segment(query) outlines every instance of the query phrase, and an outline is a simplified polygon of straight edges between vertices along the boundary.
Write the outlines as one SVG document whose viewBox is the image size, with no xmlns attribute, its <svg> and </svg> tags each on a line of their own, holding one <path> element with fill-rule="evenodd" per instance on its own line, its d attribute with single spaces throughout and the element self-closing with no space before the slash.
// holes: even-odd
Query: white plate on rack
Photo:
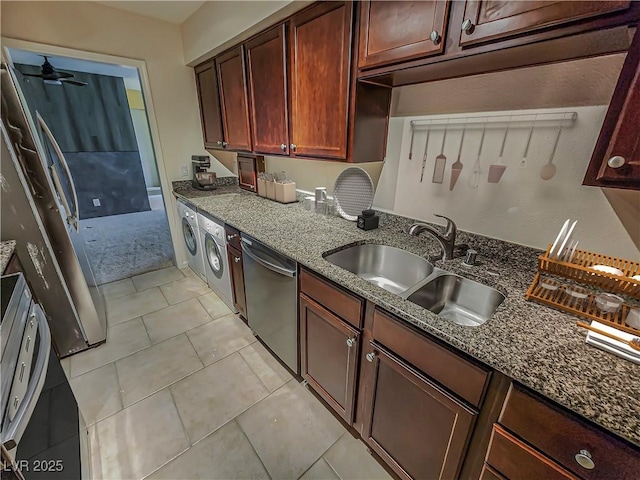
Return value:
<svg viewBox="0 0 640 480">
<path fill-rule="evenodd" d="M 563 225 L 549 252 L 549 258 L 554 259 L 558 252 L 559 252 L 559 248 L 566 234 L 570 221 L 568 218 Z"/>
<path fill-rule="evenodd" d="M 370 209 L 374 198 L 374 188 L 372 180 L 366 171 L 358 167 L 351 167 L 344 170 L 337 179 L 334 188 L 334 199 L 337 212 L 344 218 L 350 221 L 356 221 L 358 216 L 364 210 Z"/>
<path fill-rule="evenodd" d="M 562 261 L 562 256 L 565 249 L 567 247 L 571 244 L 571 241 L 575 227 L 577 223 L 577 220 L 575 220 L 568 229 L 561 243 L 561 245 L 556 254 L 556 257 Z"/>
</svg>

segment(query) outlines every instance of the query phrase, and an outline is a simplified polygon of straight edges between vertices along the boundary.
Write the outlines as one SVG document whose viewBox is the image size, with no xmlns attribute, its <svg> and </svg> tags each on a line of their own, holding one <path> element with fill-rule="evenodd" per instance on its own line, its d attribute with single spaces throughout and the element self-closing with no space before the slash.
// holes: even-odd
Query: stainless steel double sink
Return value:
<svg viewBox="0 0 640 480">
<path fill-rule="evenodd" d="M 490 287 L 435 267 L 424 258 L 398 248 L 380 245 L 355 245 L 325 256 L 326 260 L 357 275 L 361 278 L 414 303 L 434 313 L 443 318 L 458 324 L 468 326 L 479 326 L 488 320 L 505 298 L 503 294 Z"/>
</svg>

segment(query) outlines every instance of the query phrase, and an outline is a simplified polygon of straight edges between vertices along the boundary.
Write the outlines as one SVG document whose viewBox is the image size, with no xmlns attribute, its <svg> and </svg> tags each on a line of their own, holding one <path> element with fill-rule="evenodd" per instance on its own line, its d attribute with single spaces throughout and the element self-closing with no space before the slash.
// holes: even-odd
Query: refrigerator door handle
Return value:
<svg viewBox="0 0 640 480">
<path fill-rule="evenodd" d="M 50 168 L 54 178 L 54 183 L 58 191 L 58 195 L 62 198 L 67 210 L 68 216 L 67 221 L 78 233 L 79 229 L 78 221 L 79 219 L 79 208 L 76 188 L 69 168 L 65 158 L 55 138 L 39 112 L 36 112 L 37 121 L 42 130 L 47 136 L 56 153 L 62 165 L 70 187 L 73 198 L 74 210 L 73 212 L 68 208 L 69 206 L 63 189 L 61 184 L 60 179 L 55 170 L 55 165 Z"/>
</svg>

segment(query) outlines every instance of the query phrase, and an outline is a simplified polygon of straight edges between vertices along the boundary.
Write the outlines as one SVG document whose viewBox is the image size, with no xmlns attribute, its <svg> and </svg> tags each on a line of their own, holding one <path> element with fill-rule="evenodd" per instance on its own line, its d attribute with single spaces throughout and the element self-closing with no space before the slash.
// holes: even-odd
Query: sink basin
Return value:
<svg viewBox="0 0 640 480">
<path fill-rule="evenodd" d="M 456 275 L 445 272 L 435 277 L 408 296 L 407 300 L 417 304 L 444 318 L 461 325 L 470 326 L 479 326 L 488 320 L 505 298 L 503 294 L 492 288 Z"/>
<path fill-rule="evenodd" d="M 325 256 L 326 260 L 357 275 L 362 278 L 384 289 L 397 294 L 404 292 L 412 286 L 423 280 L 433 272 L 434 268 L 428 261 L 419 256 L 398 248 L 379 245 L 356 245 Z"/>
</svg>

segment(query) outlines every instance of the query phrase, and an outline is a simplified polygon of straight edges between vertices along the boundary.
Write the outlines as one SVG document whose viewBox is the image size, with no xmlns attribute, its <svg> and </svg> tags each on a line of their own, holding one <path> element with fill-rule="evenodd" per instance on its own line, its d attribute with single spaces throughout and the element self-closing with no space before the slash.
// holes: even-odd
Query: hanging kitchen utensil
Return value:
<svg viewBox="0 0 640 480">
<path fill-rule="evenodd" d="M 504 164 L 503 155 L 507 137 L 509 129 L 509 124 L 505 130 L 501 148 L 500 153 L 497 164 L 491 164 L 489 168 L 488 179 L 488 183 L 498 183 L 503 175 L 506 169 L 506 165 Z"/>
<path fill-rule="evenodd" d="M 556 166 L 552 163 L 555 156 L 556 151 L 559 140 L 563 127 L 563 123 L 560 124 L 551 155 L 548 163 L 544 165 L 540 171 L 540 177 L 544 180 L 550 180 L 555 175 L 556 171 Z M 563 120 L 564 123 L 564 117 Z"/>
<path fill-rule="evenodd" d="M 434 169 L 432 179 L 432 183 L 442 184 L 443 182 L 446 164 L 447 159 L 443 152 L 446 140 L 447 132 L 447 126 L 445 126 L 441 147 L 441 151 L 439 155 L 435 159 Z"/>
<path fill-rule="evenodd" d="M 410 145 L 410 149 L 409 153 L 408 158 L 410 161 L 412 159 L 413 147 L 414 141 L 415 127 L 413 121 L 410 122 L 411 132 Z"/>
<path fill-rule="evenodd" d="M 427 159 L 428 145 L 429 141 L 430 131 L 429 127 L 427 127 L 426 134 L 426 138 L 425 147 L 422 164 L 421 174 L 420 179 L 420 183 L 422 183 Z"/>
<path fill-rule="evenodd" d="M 477 189 L 479 185 L 480 175 L 481 177 L 480 161 L 483 145 L 486 129 L 486 123 L 483 127 L 481 139 L 478 151 L 478 155 L 473 167 L 472 173 L 468 176 L 468 187 L 472 189 Z"/>
<path fill-rule="evenodd" d="M 526 168 L 527 166 L 527 158 L 530 144 L 532 136 L 534 130 L 537 117 L 537 115 L 530 129 L 530 130 L 528 138 L 524 152 L 524 154 L 520 163 L 520 168 Z"/>
<path fill-rule="evenodd" d="M 463 129 L 462 136 L 460 143 L 458 155 L 456 162 L 453 163 L 451 169 L 450 187 L 450 191 L 453 190 L 463 168 L 463 165 L 461 161 L 461 156 L 466 129 L 466 125 Z"/>
</svg>

